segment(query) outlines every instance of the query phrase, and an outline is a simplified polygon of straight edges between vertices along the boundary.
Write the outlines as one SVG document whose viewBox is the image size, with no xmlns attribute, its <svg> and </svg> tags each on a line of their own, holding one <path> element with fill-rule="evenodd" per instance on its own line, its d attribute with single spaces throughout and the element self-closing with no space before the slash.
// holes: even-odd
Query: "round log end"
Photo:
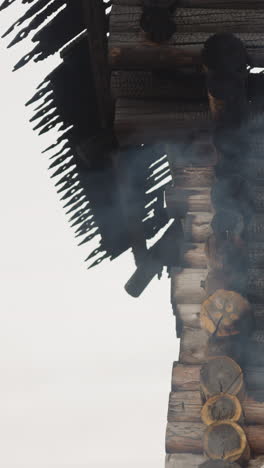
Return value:
<svg viewBox="0 0 264 468">
<path fill-rule="evenodd" d="M 204 424 L 209 425 L 217 421 L 223 421 L 228 420 L 232 422 L 237 422 L 241 420 L 242 416 L 242 408 L 240 403 L 236 396 L 230 394 L 226 394 L 222 393 L 209 398 L 203 407 L 201 413 L 201 417 Z"/>
<path fill-rule="evenodd" d="M 235 335 L 239 334 L 245 330 L 248 330 L 249 325 L 252 321 L 251 314 L 251 308 L 249 303 L 246 299 L 236 292 L 222 289 L 219 289 L 202 303 L 200 318 L 201 326 L 211 334 L 221 337 Z"/>
<path fill-rule="evenodd" d="M 232 462 L 238 461 L 247 458 L 249 453 L 247 439 L 244 430 L 236 423 L 229 421 L 219 421 L 221 422 L 216 422 L 207 427 L 204 436 L 204 450 L 206 455 L 212 459 L 217 459 Z"/>
<path fill-rule="evenodd" d="M 200 373 L 200 384 L 202 397 L 204 401 L 211 397 L 220 393 L 226 393 L 234 395 L 241 399 L 244 395 L 244 384 L 242 371 L 239 365 L 232 359 L 226 356 L 218 356 L 209 359 L 201 368 Z"/>
</svg>

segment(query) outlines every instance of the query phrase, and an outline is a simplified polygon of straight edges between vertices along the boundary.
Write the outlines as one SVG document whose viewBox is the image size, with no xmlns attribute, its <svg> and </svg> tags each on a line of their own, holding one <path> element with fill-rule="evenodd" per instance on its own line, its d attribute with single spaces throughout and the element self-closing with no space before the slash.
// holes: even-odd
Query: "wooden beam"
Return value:
<svg viewBox="0 0 264 468">
<path fill-rule="evenodd" d="M 111 75 L 111 88 L 114 98 L 151 98 L 156 99 L 160 98 L 194 100 L 207 100 L 207 94 L 204 76 L 200 73 L 187 73 L 186 71 L 172 72 L 163 72 L 132 70 L 114 70 Z"/>
<path fill-rule="evenodd" d="M 206 279 L 207 274 L 207 270 L 203 269 L 195 269 L 187 268 L 179 270 L 179 268 L 173 267 L 171 270 L 171 299 L 174 304 L 193 304 L 202 303 L 205 299 L 205 291 L 201 285 L 201 281 Z M 246 288 L 248 297 L 252 303 L 261 304 L 264 300 L 264 269 L 254 268 L 249 268 L 248 273 L 247 284 Z"/>
<path fill-rule="evenodd" d="M 168 422 L 202 422 L 201 417 L 201 412 L 203 405 L 202 399 L 199 391 L 180 391 L 178 392 L 171 392 L 169 398 L 168 418 Z M 245 420 L 245 424 L 253 424 L 264 425 L 264 402 L 258 401 L 247 395 L 242 401 Z"/>
<path fill-rule="evenodd" d="M 181 321 L 184 327 L 191 328 L 201 328 L 200 319 L 201 304 L 176 304 L 172 301 L 173 312 L 176 317 Z M 252 312 L 255 319 L 255 323 L 256 329 L 264 329 L 264 305 L 260 304 L 251 304 L 252 308 Z"/>
<path fill-rule="evenodd" d="M 192 33 L 196 33 L 200 32 L 204 33 L 208 32 L 212 34 L 218 32 L 249 33 L 263 33 L 264 10 L 259 10 L 249 9 L 245 10 L 241 9 L 233 9 L 231 4 L 229 9 L 204 9 L 176 8 L 172 16 L 174 21 L 177 26 L 177 35 L 188 32 Z M 112 8 L 110 19 L 110 34 L 127 33 L 131 32 L 139 34 L 141 32 L 140 23 L 142 12 L 142 7 L 138 6 L 115 5 L 115 3 Z"/>
<path fill-rule="evenodd" d="M 113 105 L 111 101 L 110 90 L 110 75 L 107 56 L 106 21 L 104 4 L 102 0 L 82 0 L 84 16 L 84 22 L 87 27 L 90 54 L 97 100 L 98 110 L 100 117 L 102 128 L 108 128 L 111 126 L 113 118 Z"/>
<path fill-rule="evenodd" d="M 188 8 L 210 8 L 208 9 L 215 8 L 246 8 L 250 9 L 255 8 L 264 9 L 263 0 L 178 0 L 177 4 L 181 7 Z M 142 6 L 142 0 L 113 0 L 113 5 L 130 6 Z"/>
<path fill-rule="evenodd" d="M 188 212 L 213 212 L 211 201 L 210 189 L 202 186 L 198 187 L 187 186 L 181 189 L 171 184 L 167 186 L 165 194 L 166 198 L 166 204 L 170 217 L 184 216 Z M 250 188 L 252 198 L 254 213 L 264 213 L 264 191 L 262 186 L 258 185 L 252 185 Z"/>
<path fill-rule="evenodd" d="M 203 454 L 203 438 L 204 430 L 206 426 L 200 423 L 186 422 L 181 422 L 177 423 L 168 423 L 166 434 L 166 453 L 182 453 Z M 243 426 L 252 452 L 256 454 L 263 454 L 264 450 L 264 425 L 252 425 L 250 426 Z"/>
<path fill-rule="evenodd" d="M 175 34 L 165 45 L 155 44 L 148 41 L 144 33 L 129 32 L 127 33 L 112 33 L 109 42 L 109 63 L 112 69 L 151 69 L 155 70 L 164 69 L 176 70 L 181 66 L 188 66 L 201 65 L 201 50 L 206 40 L 210 37 L 211 33 L 205 33 L 199 32 Z M 237 36 L 244 42 L 246 46 L 253 65 L 260 67 L 264 65 L 264 33 L 238 33 Z"/>
<path fill-rule="evenodd" d="M 200 391 L 200 373 L 201 365 L 196 365 L 182 364 L 178 362 L 174 362 L 172 372 L 172 391 L 184 391 L 189 392 Z M 244 367 L 243 370 L 244 377 L 247 391 L 251 393 L 251 392 L 258 391 L 263 394 L 264 382 L 264 367 Z"/>
</svg>

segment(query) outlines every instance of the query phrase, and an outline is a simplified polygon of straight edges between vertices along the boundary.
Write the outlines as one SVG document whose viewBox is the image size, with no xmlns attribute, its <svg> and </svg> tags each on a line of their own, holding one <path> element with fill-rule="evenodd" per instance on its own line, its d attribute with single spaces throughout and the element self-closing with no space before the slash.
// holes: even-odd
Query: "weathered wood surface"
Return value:
<svg viewBox="0 0 264 468">
<path fill-rule="evenodd" d="M 203 268 L 207 268 L 207 260 L 205 252 L 205 247 L 203 243 L 193 243 L 185 242 L 183 246 L 183 268 L 197 268 L 201 269 Z M 252 268 L 264 268 L 264 246 L 263 242 L 249 242 L 247 246 L 248 248 L 248 252 L 249 266 Z"/>
<path fill-rule="evenodd" d="M 201 465 L 197 468 L 241 468 L 239 467 L 241 466 L 236 463 L 231 463 L 221 460 L 207 460 Z"/>
<path fill-rule="evenodd" d="M 201 304 L 176 304 L 172 303 L 174 315 L 181 320 L 184 327 L 195 328 L 201 328 L 200 320 Z M 253 317 L 254 316 L 256 329 L 264 330 L 264 305 L 260 304 L 251 304 Z"/>
<path fill-rule="evenodd" d="M 131 71 L 123 70 L 117 70 L 112 72 L 111 77 L 111 87 L 112 93 L 115 98 L 157 98 L 196 100 L 206 100 L 207 94 L 205 83 L 205 80 L 201 73 L 182 73 L 163 72 L 141 71 L 135 70 Z"/>
<path fill-rule="evenodd" d="M 226 32 L 245 33 L 263 33 L 264 12 L 260 10 L 249 9 L 245 10 L 241 9 L 232 9 L 231 4 L 229 9 L 210 9 L 194 8 L 176 8 L 172 16 L 177 26 L 177 34 L 188 32 L 207 32 L 214 33 L 226 31 Z M 121 33 L 134 32 L 138 33 L 141 31 L 140 24 L 140 20 L 142 13 L 142 8 L 138 6 L 123 6 L 114 4 L 111 12 L 110 21 L 110 33 Z"/>
<path fill-rule="evenodd" d="M 181 66 L 201 65 L 201 52 L 203 45 L 213 31 L 208 33 L 202 32 L 183 32 L 180 34 L 174 34 L 166 44 L 155 44 L 147 40 L 145 33 L 141 32 L 111 33 L 109 40 L 109 63 L 112 69 L 164 69 L 168 68 L 174 70 Z M 238 33 L 237 36 L 245 43 L 253 65 L 261 67 L 264 63 L 264 33 Z"/>
<path fill-rule="evenodd" d="M 171 218 L 183 217 L 189 212 L 212 212 L 213 214 L 213 209 L 211 201 L 211 194 L 210 188 L 198 187 L 193 187 L 189 189 L 185 188 L 181 189 L 171 184 L 166 187 L 165 191 L 165 195 L 166 205 L 168 213 Z"/>
<path fill-rule="evenodd" d="M 244 463 L 250 459 L 250 450 L 244 429 L 236 423 L 229 421 L 219 421 L 212 424 L 206 428 L 203 441 L 205 454 L 210 458 L 232 462 L 238 461 L 239 462 Z"/>
<path fill-rule="evenodd" d="M 169 184 L 166 188 L 166 203 L 170 217 L 178 217 L 182 213 L 199 211 L 200 212 L 204 211 L 209 212 L 213 211 L 211 200 L 211 192 L 209 188 L 196 186 L 197 187 L 187 186 L 179 188 L 175 185 Z M 264 188 L 260 185 L 252 185 L 250 188 L 250 197 L 252 201 L 253 209 L 255 213 L 264 213 Z"/>
<path fill-rule="evenodd" d="M 203 212 L 188 212 L 186 216 L 182 221 L 183 225 L 184 233 L 186 242 L 195 243 L 205 242 L 212 231 L 210 224 L 213 217 L 213 213 Z M 259 243 L 264 242 L 264 215 L 260 214 L 254 214 L 252 218 L 249 223 L 245 227 L 245 237 L 248 243 L 252 242 L 252 247 L 260 247 Z M 260 251 L 256 253 L 260 256 Z"/>
<path fill-rule="evenodd" d="M 235 396 L 241 400 L 245 396 L 243 375 L 241 367 L 234 360 L 227 356 L 216 356 L 218 357 L 211 358 L 201 367 L 200 374 L 200 389 L 202 401 L 204 402 L 214 395 L 224 392 L 225 393 L 229 393 Z"/>
<path fill-rule="evenodd" d="M 201 285 L 201 281 L 206 279 L 207 271 L 204 269 L 192 269 L 188 268 L 180 270 L 173 267 L 171 270 L 171 299 L 174 304 L 201 304 L 205 298 L 205 292 Z"/>
<path fill-rule="evenodd" d="M 206 296 L 204 289 L 201 286 L 201 281 L 206 279 L 206 269 L 198 269 L 184 268 L 180 271 L 175 266 L 171 270 L 171 298 L 173 303 L 178 304 L 193 304 L 202 303 Z M 250 302 L 260 304 L 264 301 L 264 269 L 250 268 L 248 271 L 248 276 L 246 290 Z"/>
<path fill-rule="evenodd" d="M 186 132 L 192 130 L 198 130 L 210 127 L 210 118 L 207 104 L 199 103 L 182 103 L 173 100 L 167 101 L 163 100 L 131 99 L 119 99 L 116 101 L 115 116 L 115 131 L 121 145 L 132 144 L 150 143 L 152 144 L 156 141 L 173 141 Z"/>
<path fill-rule="evenodd" d="M 201 454 L 203 451 L 203 437 L 205 425 L 201 423 L 181 422 L 177 423 L 168 423 L 166 434 L 166 453 L 184 453 Z M 264 425 L 252 425 L 250 426 L 243 426 L 248 442 L 253 454 L 262 454 L 264 451 Z"/>
<path fill-rule="evenodd" d="M 237 397 L 228 393 L 220 393 L 209 398 L 203 406 L 200 413 L 201 418 L 203 423 L 207 425 L 213 424 L 215 421 L 224 420 L 229 420 L 233 422 L 243 422 L 243 418 L 242 407 L 240 402 Z"/>
<path fill-rule="evenodd" d="M 103 3 L 96 0 L 89 0 L 89 2 L 82 0 L 83 15 L 84 23 L 87 28 L 89 46 L 90 62 L 92 65 L 92 70 L 96 95 L 98 114 L 99 112 L 101 127 L 103 128 L 107 128 L 112 124 L 113 114 L 113 104 L 111 100 L 110 85 L 110 76 L 107 58 L 107 46 L 105 34 L 105 12 Z"/>
<path fill-rule="evenodd" d="M 168 418 L 168 422 L 201 422 L 201 412 L 203 407 L 203 403 L 199 391 L 181 391 L 177 392 L 171 392 L 169 397 Z M 247 395 L 242 401 L 243 412 L 245 419 L 245 424 L 253 424 L 264 425 L 264 402 L 258 401 Z"/>
<path fill-rule="evenodd" d="M 194 168 L 190 167 L 185 167 L 183 168 L 178 168 L 173 177 L 174 184 L 177 188 L 207 187 L 211 187 L 215 180 L 214 170 L 213 167 L 198 167 Z"/>
<path fill-rule="evenodd" d="M 218 289 L 215 293 L 205 300 L 201 306 L 201 313 L 200 317 L 201 321 L 201 327 L 205 329 L 209 333 L 215 336 L 227 336 L 236 335 L 247 328 L 248 332 L 250 331 L 250 326 L 252 323 L 252 311 L 250 303 L 241 295 L 233 291 L 222 290 Z"/>
<path fill-rule="evenodd" d="M 172 372 L 172 392 L 180 391 L 193 392 L 195 391 L 200 392 L 200 375 L 201 365 L 196 365 L 182 364 L 178 362 L 174 362 Z M 264 367 L 244 367 L 243 370 L 244 378 L 247 391 L 258 391 L 263 392 L 264 386 Z"/>
<path fill-rule="evenodd" d="M 204 0 L 178 0 L 177 4 L 181 7 L 188 8 L 247 8 L 257 8 L 264 9 L 263 0 Z M 130 6 L 142 6 L 142 0 L 113 0 L 113 5 Z"/>
<path fill-rule="evenodd" d="M 168 454 L 166 455 L 165 464 L 165 468 L 199 468 L 199 465 L 203 463 L 205 461 L 205 457 L 201 455 L 183 454 Z M 232 467 L 235 468 L 237 467 Z"/>
<path fill-rule="evenodd" d="M 204 330 L 200 329 L 194 329 L 185 327 L 183 330 L 181 337 L 180 343 L 179 362 L 187 364 L 198 364 L 205 363 L 207 359 L 206 353 L 207 349 L 208 335 Z"/>
</svg>

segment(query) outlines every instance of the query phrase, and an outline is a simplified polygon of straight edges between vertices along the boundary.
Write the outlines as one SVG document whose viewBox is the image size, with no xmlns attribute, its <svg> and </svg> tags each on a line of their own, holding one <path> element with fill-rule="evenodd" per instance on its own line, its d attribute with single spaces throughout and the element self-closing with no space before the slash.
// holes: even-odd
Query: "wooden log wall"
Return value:
<svg viewBox="0 0 264 468">
<path fill-rule="evenodd" d="M 181 219 L 185 242 L 182 246 L 180 267 L 171 269 L 171 299 L 176 321 L 177 334 L 181 337 L 179 363 L 174 369 L 169 404 L 166 440 L 166 468 L 177 468 L 182 466 L 226 468 L 231 465 L 238 468 L 264 451 L 264 407 L 258 384 L 261 380 L 263 359 L 255 362 L 259 367 L 252 367 L 254 350 L 262 349 L 262 334 L 251 330 L 263 328 L 264 252 L 263 248 L 264 196 L 263 188 L 264 166 L 262 161 L 261 106 L 248 105 L 246 130 L 251 141 L 246 151 L 250 161 L 237 155 L 236 164 L 243 179 L 243 189 L 236 189 L 237 179 L 230 182 L 223 177 L 223 163 L 235 172 L 234 167 L 212 137 L 215 126 L 211 119 L 219 119 L 225 111 L 226 101 L 207 90 L 205 77 L 201 72 L 201 52 L 203 45 L 214 32 L 234 32 L 243 42 L 247 51 L 247 65 L 263 65 L 264 39 L 262 24 L 264 20 L 264 4 L 260 2 L 230 1 L 180 0 L 173 17 L 178 31 L 164 44 L 154 44 L 140 28 L 142 9 L 139 0 L 114 0 L 110 26 L 109 60 L 112 68 L 111 87 L 116 102 L 115 117 L 115 129 L 121 145 L 141 144 L 165 141 L 164 150 L 168 157 L 173 182 L 166 189 L 165 198 L 169 216 L 177 220 Z M 210 359 L 222 359 L 222 355 L 229 358 L 240 365 L 241 392 L 232 393 L 233 380 L 229 372 L 228 385 L 221 384 L 216 393 L 210 394 L 201 383 L 201 365 L 208 365 Z M 251 359 L 245 361 L 245 356 L 252 347 Z M 226 227 L 223 232 L 218 230 L 222 222 Z M 214 375 L 211 379 L 218 382 L 219 374 Z M 237 145 L 237 154 L 245 149 Z"/>
</svg>

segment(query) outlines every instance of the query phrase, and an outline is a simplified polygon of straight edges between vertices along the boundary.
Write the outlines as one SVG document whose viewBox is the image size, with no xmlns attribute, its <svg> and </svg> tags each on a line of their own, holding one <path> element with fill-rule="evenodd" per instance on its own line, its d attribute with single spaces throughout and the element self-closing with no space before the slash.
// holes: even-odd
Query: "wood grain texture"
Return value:
<svg viewBox="0 0 264 468">
<path fill-rule="evenodd" d="M 173 311 L 174 315 L 181 320 L 184 327 L 195 328 L 201 328 L 200 319 L 201 304 L 176 304 L 172 303 Z M 253 317 L 254 317 L 256 329 L 264 329 L 264 304 L 251 304 Z"/>
<path fill-rule="evenodd" d="M 160 98 L 169 99 L 173 98 L 177 99 L 196 100 L 202 100 L 206 101 L 207 97 L 207 93 L 205 83 L 205 79 L 201 73 L 184 73 L 180 71 L 176 73 L 169 72 L 167 71 L 163 73 L 161 72 L 137 70 L 114 70 L 111 75 L 111 87 L 112 93 L 115 99 L 122 97 L 125 98 Z"/>
<path fill-rule="evenodd" d="M 180 34 L 174 34 L 166 44 L 155 44 L 147 40 L 145 33 L 141 32 L 113 32 L 110 37 L 109 43 L 108 56 L 109 64 L 112 69 L 132 69 L 145 70 L 154 69 L 158 70 L 163 69 L 168 69 L 175 70 L 180 66 L 188 66 L 201 65 L 201 52 L 203 45 L 208 38 L 213 32 L 183 32 Z M 261 67 L 264 63 L 264 33 L 237 33 L 236 35 L 245 43 L 253 65 Z"/>
<path fill-rule="evenodd" d="M 208 336 L 204 330 L 200 329 L 195 329 L 184 327 L 181 337 L 180 344 L 179 360 L 181 363 L 192 364 L 198 364 L 205 363 L 207 359 L 206 348 L 208 340 Z"/>
<path fill-rule="evenodd" d="M 220 9 L 184 8 L 178 7 L 175 11 L 172 16 L 177 26 L 177 33 L 180 34 L 186 32 L 209 32 L 213 33 L 226 31 L 248 33 L 256 32 L 263 33 L 264 12 L 262 10 L 246 9 L 248 10 L 230 8 L 226 9 Z M 111 12 L 110 21 L 110 30 L 111 34 L 115 33 L 140 32 L 140 20 L 142 13 L 142 8 L 138 6 L 114 5 Z"/>
<path fill-rule="evenodd" d="M 171 392 L 169 397 L 168 418 L 168 422 L 202 422 L 201 417 L 201 411 L 203 407 L 203 403 L 199 391 L 188 391 Z M 253 424 L 264 425 L 264 402 L 258 401 L 248 395 L 242 400 L 242 404 L 245 420 L 245 424 Z"/>
<path fill-rule="evenodd" d="M 172 454 L 168 454 L 167 456 L 166 454 L 165 464 L 165 468 L 199 468 L 199 465 L 203 463 L 205 461 L 205 457 L 200 455 L 184 454 L 178 454 L 176 455 Z"/>
<path fill-rule="evenodd" d="M 246 0 L 178 0 L 178 5 L 185 8 L 245 8 L 250 8 L 248 9 L 255 8 L 264 9 L 263 0 L 250 0 L 252 1 Z M 113 5 L 130 6 L 142 6 L 142 0 L 113 0 Z"/>
<path fill-rule="evenodd" d="M 203 451 L 203 438 L 204 430 L 206 426 L 200 423 L 181 422 L 177 423 L 167 423 L 166 440 L 166 453 L 184 453 L 201 454 Z M 264 425 L 252 425 L 250 426 L 243 426 L 248 441 L 253 454 L 262 454 L 264 451 Z"/>
<path fill-rule="evenodd" d="M 180 270 L 172 267 L 171 272 L 171 299 L 174 304 L 195 304 L 203 302 L 205 298 L 205 292 L 201 285 L 201 281 L 206 279 L 206 269 L 194 269 L 188 268 Z M 264 269 L 254 268 L 250 268 L 248 271 L 248 276 L 246 290 L 250 302 L 260 304 L 264 301 Z"/>
<path fill-rule="evenodd" d="M 201 365 L 186 364 L 182 364 L 178 362 L 173 363 L 172 376 L 172 391 L 200 391 L 200 373 Z M 264 367 L 244 367 L 243 371 L 246 388 L 248 392 L 258 391 L 263 392 L 264 384 Z"/>
<path fill-rule="evenodd" d="M 182 216 L 188 212 L 213 212 L 213 209 L 211 201 L 211 190 L 205 186 L 198 186 L 194 187 L 191 184 L 187 185 L 182 188 L 170 183 L 166 188 L 166 205 L 169 211 L 170 217 L 175 217 Z M 252 206 L 255 213 L 264 213 L 264 187 L 261 185 L 250 185 L 250 198 L 252 201 Z M 220 206 L 220 201 L 216 207 Z M 185 179 L 187 184 L 189 182 Z"/>
</svg>

